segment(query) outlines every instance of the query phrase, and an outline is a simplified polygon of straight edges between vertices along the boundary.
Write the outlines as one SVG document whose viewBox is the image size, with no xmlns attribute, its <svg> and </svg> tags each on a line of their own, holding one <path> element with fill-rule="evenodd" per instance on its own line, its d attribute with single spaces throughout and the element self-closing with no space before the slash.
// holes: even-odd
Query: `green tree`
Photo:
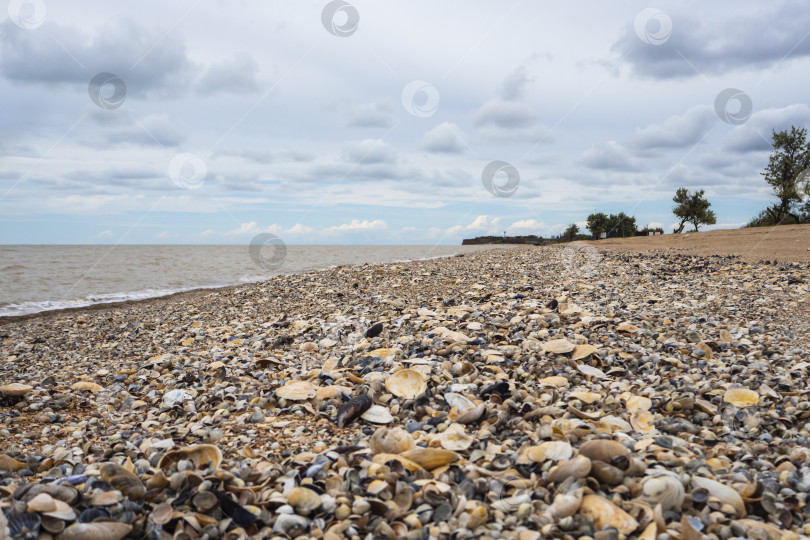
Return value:
<svg viewBox="0 0 810 540">
<path fill-rule="evenodd" d="M 625 237 L 630 236 L 634 236 L 637 231 L 636 221 L 635 217 L 628 216 L 623 211 L 618 214 L 612 214 L 608 217 L 607 230 L 610 233 L 614 233 L 618 236 Z"/>
<path fill-rule="evenodd" d="M 569 242 L 574 240 L 579 233 L 579 228 L 576 224 L 572 224 L 564 231 L 562 239 Z"/>
<path fill-rule="evenodd" d="M 801 222 L 800 216 L 794 211 L 794 207 L 802 202 L 802 197 L 810 194 L 810 186 L 806 172 L 810 167 L 810 144 L 807 140 L 807 129 L 791 126 L 790 131 L 772 132 L 773 142 L 769 163 L 762 174 L 773 189 L 773 193 L 780 201 L 766 210 L 775 224 L 780 224 L 787 215 L 797 222 Z"/>
<path fill-rule="evenodd" d="M 700 224 L 711 225 L 716 223 L 716 217 L 713 211 L 709 209 L 711 204 L 704 196 L 705 191 L 701 190 L 691 193 L 685 188 L 679 188 L 672 200 L 678 205 L 672 211 L 681 221 L 678 228 L 673 232 L 680 233 L 684 230 L 685 223 L 689 222 L 695 227 L 694 232 L 698 232 Z"/>
<path fill-rule="evenodd" d="M 594 239 L 598 239 L 600 234 L 600 233 L 608 231 L 608 216 L 602 212 L 590 214 L 587 218 L 586 223 L 586 227 L 591 233 Z"/>
</svg>

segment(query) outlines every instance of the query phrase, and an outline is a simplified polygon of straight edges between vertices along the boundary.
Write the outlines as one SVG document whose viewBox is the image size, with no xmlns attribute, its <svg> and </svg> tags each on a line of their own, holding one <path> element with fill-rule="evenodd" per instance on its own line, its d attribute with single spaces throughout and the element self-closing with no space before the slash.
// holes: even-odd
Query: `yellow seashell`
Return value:
<svg viewBox="0 0 810 540">
<path fill-rule="evenodd" d="M 723 400 L 737 407 L 743 408 L 758 404 L 759 399 L 759 394 L 752 390 L 745 388 L 734 388 L 726 391 Z"/>
<path fill-rule="evenodd" d="M 402 457 L 415 463 L 427 470 L 431 470 L 454 462 L 458 460 L 459 456 L 456 452 L 444 449 L 432 448 L 416 448 L 400 454 Z"/>
<path fill-rule="evenodd" d="M 551 340 L 542 344 L 541 346 L 544 351 L 551 352 L 557 354 L 563 354 L 568 353 L 574 350 L 575 346 L 571 342 L 564 338 L 559 339 Z"/>
<path fill-rule="evenodd" d="M 295 401 L 308 400 L 314 398 L 316 395 L 316 389 L 312 384 L 306 381 L 291 381 L 276 390 L 276 396 L 288 400 Z"/>
<path fill-rule="evenodd" d="M 95 383 L 87 381 L 81 381 L 74 383 L 70 388 L 75 391 L 89 391 L 94 393 L 99 391 L 103 389 L 103 387 Z"/>
<path fill-rule="evenodd" d="M 413 369 L 407 368 L 400 370 L 393 374 L 388 376 L 385 381 L 385 388 L 391 393 L 398 397 L 408 399 L 412 399 L 424 392 L 427 387 L 425 380 L 419 372 Z"/>
<path fill-rule="evenodd" d="M 589 344 L 582 344 L 577 346 L 573 351 L 572 360 L 577 360 L 585 358 L 593 353 L 597 350 L 597 347 Z"/>
</svg>

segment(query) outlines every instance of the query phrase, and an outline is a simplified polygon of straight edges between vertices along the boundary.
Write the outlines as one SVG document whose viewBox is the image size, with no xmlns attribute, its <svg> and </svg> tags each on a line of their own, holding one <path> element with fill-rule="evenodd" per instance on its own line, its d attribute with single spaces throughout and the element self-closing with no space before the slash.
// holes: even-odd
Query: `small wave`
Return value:
<svg viewBox="0 0 810 540">
<path fill-rule="evenodd" d="M 19 270 L 24 270 L 28 268 L 25 265 L 13 264 L 0 268 L 0 272 Z"/>
<path fill-rule="evenodd" d="M 217 288 L 220 286 L 202 286 L 170 289 L 154 289 L 125 293 L 94 294 L 84 298 L 66 300 L 30 301 L 0 305 L 0 317 L 25 315 L 42 312 L 62 309 L 86 307 L 92 305 L 155 298 L 192 290 Z"/>
</svg>

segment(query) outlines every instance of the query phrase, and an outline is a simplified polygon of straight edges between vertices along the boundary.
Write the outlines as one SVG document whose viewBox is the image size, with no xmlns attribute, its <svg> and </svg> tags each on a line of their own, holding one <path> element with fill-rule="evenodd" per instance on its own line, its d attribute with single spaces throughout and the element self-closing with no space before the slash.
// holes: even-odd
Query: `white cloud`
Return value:
<svg viewBox="0 0 810 540">
<path fill-rule="evenodd" d="M 326 228 L 323 232 L 328 233 L 332 233 L 350 231 L 363 231 L 384 229 L 388 227 L 384 220 L 375 220 L 371 221 L 365 220 L 361 221 L 356 219 L 347 224 L 343 224 Z"/>
<path fill-rule="evenodd" d="M 111 230 L 104 230 L 97 234 L 96 237 L 100 239 L 111 238 L 115 236 L 115 233 Z"/>
<path fill-rule="evenodd" d="M 423 137 L 423 147 L 430 152 L 457 154 L 464 152 L 466 148 L 465 137 L 460 127 L 456 124 L 448 122 L 444 122 L 425 133 Z"/>
</svg>

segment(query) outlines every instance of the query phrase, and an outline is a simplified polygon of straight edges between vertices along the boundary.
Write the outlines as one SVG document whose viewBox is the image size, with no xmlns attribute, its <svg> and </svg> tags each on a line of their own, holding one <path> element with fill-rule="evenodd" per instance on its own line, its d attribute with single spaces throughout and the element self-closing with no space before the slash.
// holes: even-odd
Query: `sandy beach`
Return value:
<svg viewBox="0 0 810 540">
<path fill-rule="evenodd" d="M 445 259 L 344 267 L 276 278 L 260 283 L 4 320 L 0 328 L 0 503 L 14 518 L 8 526 L 50 539 L 69 526 L 90 538 L 389 537 L 426 538 L 797 538 L 810 532 L 810 386 L 806 383 L 810 362 L 810 271 L 806 227 L 784 227 L 777 230 L 744 230 L 483 251 Z"/>
</svg>

